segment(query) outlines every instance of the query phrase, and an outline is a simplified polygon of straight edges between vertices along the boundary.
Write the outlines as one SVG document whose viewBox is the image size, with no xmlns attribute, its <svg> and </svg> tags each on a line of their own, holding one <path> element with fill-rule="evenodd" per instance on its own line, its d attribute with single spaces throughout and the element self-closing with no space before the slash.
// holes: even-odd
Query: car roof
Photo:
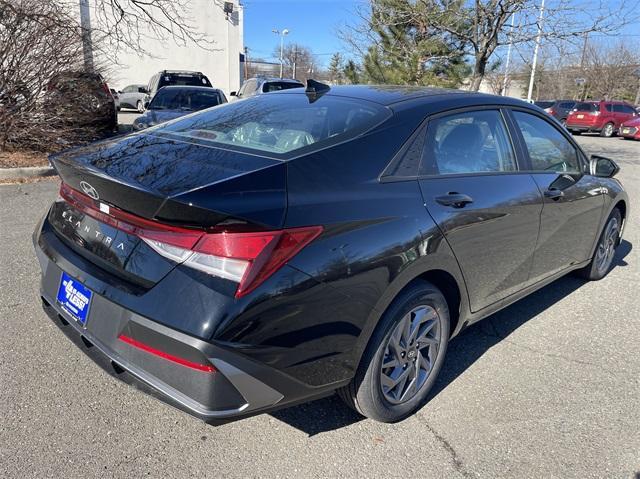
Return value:
<svg viewBox="0 0 640 479">
<path fill-rule="evenodd" d="M 212 91 L 212 90 L 220 92 L 221 90 L 217 88 L 206 86 L 200 86 L 180 85 L 168 85 L 163 87 L 159 90 L 174 90 L 178 89 L 185 90 L 192 90 L 196 91 L 200 90 L 205 91 Z"/>
<path fill-rule="evenodd" d="M 408 100 L 423 100 L 421 102 L 440 101 L 449 97 L 453 98 L 463 96 L 476 102 L 483 100 L 490 104 L 520 105 L 527 104 L 519 99 L 463 90 L 429 87 L 382 85 L 350 85 L 346 86 L 332 86 L 325 95 L 348 97 L 365 100 L 388 106 Z M 304 94 L 298 88 L 270 93 L 272 95 L 295 94 Z"/>
</svg>

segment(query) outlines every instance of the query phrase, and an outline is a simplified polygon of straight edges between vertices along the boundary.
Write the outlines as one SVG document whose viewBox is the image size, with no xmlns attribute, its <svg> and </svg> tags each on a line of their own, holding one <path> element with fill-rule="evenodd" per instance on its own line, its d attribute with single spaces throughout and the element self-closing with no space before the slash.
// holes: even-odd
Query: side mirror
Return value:
<svg viewBox="0 0 640 479">
<path fill-rule="evenodd" d="M 590 174 L 594 176 L 599 177 L 610 178 L 616 175 L 620 170 L 619 166 L 612 160 L 608 158 L 596 155 L 591 155 L 590 160 Z"/>
<path fill-rule="evenodd" d="M 236 91 L 232 91 L 231 93 L 230 91 L 230 96 L 237 96 L 237 92 Z"/>
</svg>

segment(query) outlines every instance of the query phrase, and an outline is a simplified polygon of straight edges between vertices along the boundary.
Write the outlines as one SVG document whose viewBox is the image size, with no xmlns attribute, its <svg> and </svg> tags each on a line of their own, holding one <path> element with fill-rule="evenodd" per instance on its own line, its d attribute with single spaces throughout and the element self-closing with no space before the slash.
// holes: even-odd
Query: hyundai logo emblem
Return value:
<svg viewBox="0 0 640 479">
<path fill-rule="evenodd" d="M 88 195 L 90 197 L 95 200 L 99 200 L 99 196 L 97 191 L 93 186 L 88 183 L 84 181 L 80 181 L 80 186 L 84 193 Z"/>
</svg>

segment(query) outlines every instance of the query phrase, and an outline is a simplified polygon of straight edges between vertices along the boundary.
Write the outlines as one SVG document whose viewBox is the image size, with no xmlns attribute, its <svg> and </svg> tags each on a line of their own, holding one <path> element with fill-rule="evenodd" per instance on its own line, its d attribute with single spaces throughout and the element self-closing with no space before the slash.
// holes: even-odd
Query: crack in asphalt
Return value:
<svg viewBox="0 0 640 479">
<path fill-rule="evenodd" d="M 460 473 L 463 477 L 470 478 L 478 477 L 473 472 L 468 470 L 466 466 L 455 449 L 447 439 L 439 433 L 431 426 L 423 415 L 417 412 L 416 416 L 426 427 L 431 434 L 435 437 L 438 442 L 450 456 L 455 470 Z"/>
<path fill-rule="evenodd" d="M 524 349 L 530 352 L 538 354 L 542 356 L 565 361 L 581 365 L 594 367 L 607 372 L 610 374 L 619 374 L 621 371 L 607 369 L 600 363 L 595 363 L 566 356 L 547 352 L 517 342 L 509 339 L 508 336 L 501 335 L 498 330 L 492 319 L 493 318 L 486 318 L 486 323 L 490 325 L 494 333 L 492 334 L 482 330 L 481 333 L 488 337 L 494 337 L 505 343 L 515 346 L 515 347 Z"/>
</svg>

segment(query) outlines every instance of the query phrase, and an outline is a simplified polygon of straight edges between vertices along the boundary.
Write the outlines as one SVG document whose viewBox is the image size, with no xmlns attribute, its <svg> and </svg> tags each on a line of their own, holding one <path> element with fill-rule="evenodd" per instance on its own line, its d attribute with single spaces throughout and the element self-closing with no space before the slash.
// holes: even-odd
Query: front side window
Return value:
<svg viewBox="0 0 640 479">
<path fill-rule="evenodd" d="M 427 130 L 427 137 L 422 158 L 421 175 L 441 175 L 490 172 L 508 172 L 517 170 L 515 155 L 500 112 L 496 110 L 481 110 L 483 111 L 468 112 L 437 118 L 429 122 Z"/>
<path fill-rule="evenodd" d="M 277 158 L 286 159 L 299 150 L 308 152 L 352 138 L 367 131 L 391 115 L 386 107 L 370 102 L 326 95 L 311 101 L 304 93 L 287 95 L 260 95 L 232 103 L 147 130 L 151 134 L 196 141 L 213 146 L 222 146 L 233 149 L 255 151 Z"/>
<path fill-rule="evenodd" d="M 577 150 L 573 146 L 558 129 L 546 121 L 534 115 L 518 111 L 513 111 L 514 117 L 524 139 L 530 158 L 533 171 L 550 172 L 560 172 L 574 174 L 580 174 L 580 169 Z"/>
</svg>

